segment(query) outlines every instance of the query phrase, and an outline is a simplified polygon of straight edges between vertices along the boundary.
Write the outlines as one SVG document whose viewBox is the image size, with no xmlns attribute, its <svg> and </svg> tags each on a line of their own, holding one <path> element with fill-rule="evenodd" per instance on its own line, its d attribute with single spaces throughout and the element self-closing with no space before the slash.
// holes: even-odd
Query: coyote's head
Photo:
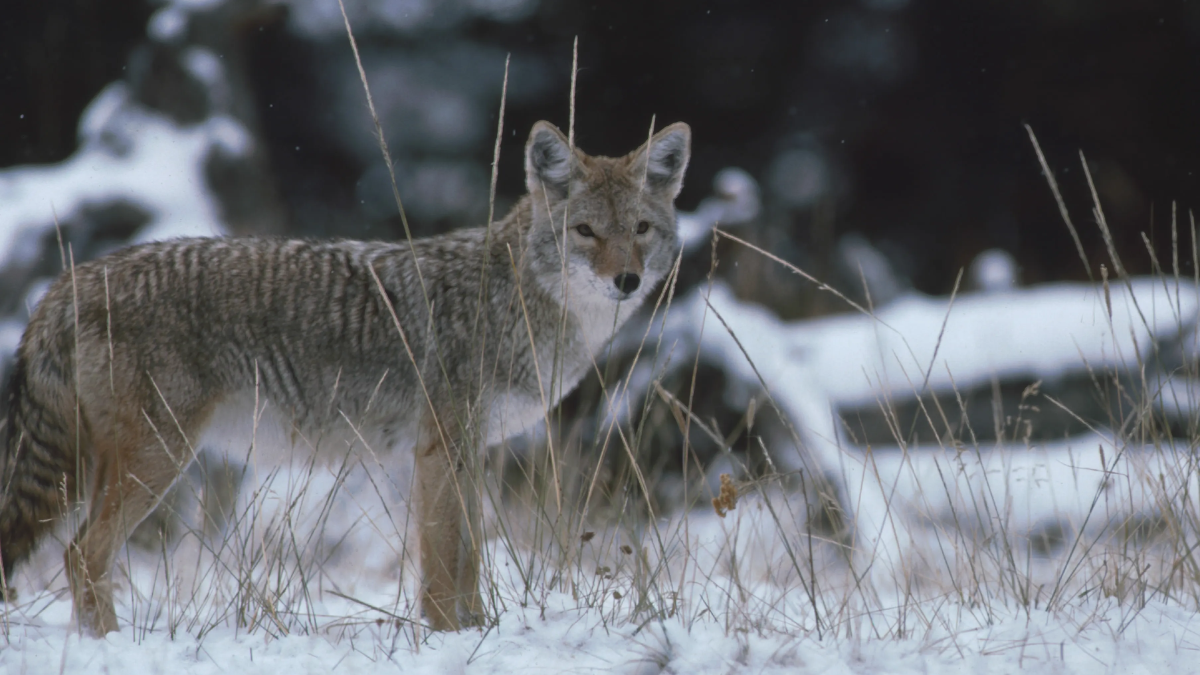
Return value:
<svg viewBox="0 0 1200 675">
<path fill-rule="evenodd" d="M 674 201 L 681 188 L 690 153 L 690 127 L 679 122 L 662 129 L 645 144 L 622 158 L 592 157 L 573 147 L 557 127 L 543 120 L 533 126 L 525 150 L 526 183 L 532 203 L 532 223 L 526 244 L 530 269 L 548 292 L 565 294 L 569 305 L 579 301 L 584 307 L 601 301 L 639 303 L 670 270 L 679 248 Z"/>
</svg>

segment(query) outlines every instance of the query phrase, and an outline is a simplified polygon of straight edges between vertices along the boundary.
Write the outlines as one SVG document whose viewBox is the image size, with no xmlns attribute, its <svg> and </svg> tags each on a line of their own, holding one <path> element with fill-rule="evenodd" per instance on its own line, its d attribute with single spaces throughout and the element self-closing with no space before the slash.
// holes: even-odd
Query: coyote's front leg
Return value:
<svg viewBox="0 0 1200 675">
<path fill-rule="evenodd" d="M 480 626 L 485 622 L 479 581 L 481 568 L 482 522 L 479 506 L 482 485 L 477 484 L 482 472 L 478 465 L 479 453 L 475 453 L 458 463 L 458 483 L 462 492 L 464 524 L 460 529 L 459 543 L 460 559 L 456 588 L 460 602 L 460 614 L 464 626 Z"/>
<path fill-rule="evenodd" d="M 458 603 L 461 598 L 473 625 L 481 615 L 481 602 L 478 591 L 479 559 L 476 543 L 479 533 L 475 527 L 466 525 L 474 510 L 474 485 L 465 476 L 465 463 L 459 453 L 470 450 L 452 439 L 445 424 L 439 430 L 435 424 L 421 424 L 422 432 L 416 447 L 417 501 L 422 577 L 421 607 L 430 625 L 437 630 L 459 630 Z"/>
</svg>

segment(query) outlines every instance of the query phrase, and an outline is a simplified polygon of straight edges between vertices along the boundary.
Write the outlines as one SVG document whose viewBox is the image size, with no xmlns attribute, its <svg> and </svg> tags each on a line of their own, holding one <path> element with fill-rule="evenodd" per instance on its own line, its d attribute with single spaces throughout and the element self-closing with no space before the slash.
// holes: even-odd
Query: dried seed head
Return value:
<svg viewBox="0 0 1200 675">
<path fill-rule="evenodd" d="M 724 473 L 720 475 L 720 491 L 718 496 L 711 501 L 718 516 L 724 518 L 727 512 L 735 509 L 738 495 L 736 487 L 733 484 L 730 475 Z"/>
</svg>

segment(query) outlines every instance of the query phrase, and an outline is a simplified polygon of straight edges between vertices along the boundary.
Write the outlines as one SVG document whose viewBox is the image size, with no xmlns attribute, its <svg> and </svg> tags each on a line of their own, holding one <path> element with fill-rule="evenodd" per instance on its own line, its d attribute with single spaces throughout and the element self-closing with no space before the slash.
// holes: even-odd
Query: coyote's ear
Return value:
<svg viewBox="0 0 1200 675">
<path fill-rule="evenodd" d="M 686 123 L 678 122 L 663 129 L 654 135 L 648 143 L 649 151 L 645 145 L 631 153 L 635 170 L 645 172 L 646 184 L 648 188 L 668 192 L 672 199 L 678 195 L 682 187 L 683 178 L 690 156 L 690 145 L 691 135 L 690 128 Z"/>
<path fill-rule="evenodd" d="M 568 140 L 557 127 L 547 121 L 539 121 L 532 127 L 525 151 L 525 163 L 527 191 L 535 195 L 538 189 L 544 187 L 549 194 L 560 199 L 568 196 L 572 167 L 572 152 Z"/>
</svg>

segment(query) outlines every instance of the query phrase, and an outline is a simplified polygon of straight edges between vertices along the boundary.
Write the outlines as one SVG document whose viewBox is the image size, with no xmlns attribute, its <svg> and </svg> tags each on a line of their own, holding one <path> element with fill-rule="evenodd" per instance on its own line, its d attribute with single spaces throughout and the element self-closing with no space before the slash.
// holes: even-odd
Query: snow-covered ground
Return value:
<svg viewBox="0 0 1200 675">
<path fill-rule="evenodd" d="M 516 607 L 492 630 L 432 636 L 418 644 L 390 629 L 371 630 L 357 640 L 337 642 L 324 635 L 296 635 L 274 638 L 226 629 L 213 631 L 200 641 L 188 635 L 173 640 L 161 633 L 134 637 L 128 631 L 99 640 L 80 637 L 62 627 L 18 630 L 0 653 L 0 661 L 7 673 L 267 673 L 588 673 L 988 673 L 1195 673 L 1195 652 L 1200 645 L 1195 613 L 1155 602 L 1135 613 L 1107 601 L 1090 602 L 1072 617 L 1001 607 L 988 614 L 946 604 L 918 608 L 938 615 L 939 626 L 913 638 L 881 639 L 868 635 L 824 640 L 814 634 L 788 635 L 728 631 L 716 621 L 686 622 L 676 619 L 645 624 L 604 625 L 595 612 L 580 611 L 568 596 L 553 596 L 549 611 Z"/>
<path fill-rule="evenodd" d="M 751 496 L 723 520 L 707 509 L 660 522 L 657 535 L 666 543 L 666 565 L 658 569 L 657 539 L 646 531 L 649 567 L 639 570 L 632 556 L 620 552 L 619 531 L 601 532 L 564 566 L 569 583 L 551 586 L 556 556 L 495 537 L 489 547 L 489 594 L 495 625 L 453 634 L 426 633 L 412 624 L 413 566 L 402 562 L 402 540 L 366 515 L 349 529 L 350 550 L 335 555 L 324 565 L 257 558 L 256 590 L 238 589 L 238 556 L 226 554 L 226 568 L 192 542 L 172 545 L 167 555 L 137 549 L 122 557 L 121 570 L 133 570 L 133 590 L 125 579 L 117 595 L 122 631 L 100 639 L 79 636 L 72 627 L 70 605 L 57 570 L 43 568 L 50 590 L 31 589 L 29 573 L 19 581 L 22 598 L 6 612 L 0 671 L 11 673 L 209 672 L 652 673 L 959 673 L 963 672 L 1108 673 L 1194 672 L 1200 633 L 1193 594 L 1139 592 L 1105 581 L 1098 565 L 1082 564 L 1088 578 L 1047 610 L 1048 591 L 1035 604 L 1023 604 L 1000 576 L 986 580 L 932 581 L 907 593 L 859 591 L 829 556 L 816 555 L 817 593 L 811 596 L 805 552 L 800 571 L 792 570 L 785 544 L 808 550 L 801 526 L 767 516 L 762 498 Z M 337 509 L 353 512 L 362 495 L 341 500 Z M 786 514 L 788 498 L 772 494 L 773 508 Z M 57 551 L 39 553 L 39 563 L 54 567 Z M 988 563 L 962 566 L 990 576 Z M 347 534 L 340 520 L 323 531 Z M 298 524 L 293 533 L 302 537 L 311 531 Z M 658 579 L 646 581 L 647 570 L 655 570 Z M 532 517 L 518 510 L 512 521 Z M 174 582 L 165 583 L 167 565 Z"/>
<path fill-rule="evenodd" d="M 433 636 L 419 645 L 380 629 L 356 642 L 337 643 L 322 635 L 272 638 L 227 630 L 215 631 L 202 640 L 169 638 L 160 634 L 136 638 L 125 632 L 94 641 L 61 629 L 27 631 L 10 638 L 0 658 L 7 673 L 264 673 L 554 673 L 792 673 L 1099 673 L 1146 674 L 1195 672 L 1195 651 L 1200 645 L 1194 613 L 1157 603 L 1129 615 L 1106 602 L 1097 602 L 1074 618 L 1004 608 L 987 617 L 956 615 L 935 630 L 916 638 L 879 639 L 869 636 L 823 640 L 814 635 L 796 636 L 729 632 L 713 621 L 688 625 L 676 619 L 639 625 L 603 626 L 594 615 L 574 609 L 568 597 L 554 597 L 551 611 L 515 608 L 501 624 L 484 635 L 476 631 Z M 932 608 L 943 614 L 959 609 L 943 606 Z"/>
</svg>

